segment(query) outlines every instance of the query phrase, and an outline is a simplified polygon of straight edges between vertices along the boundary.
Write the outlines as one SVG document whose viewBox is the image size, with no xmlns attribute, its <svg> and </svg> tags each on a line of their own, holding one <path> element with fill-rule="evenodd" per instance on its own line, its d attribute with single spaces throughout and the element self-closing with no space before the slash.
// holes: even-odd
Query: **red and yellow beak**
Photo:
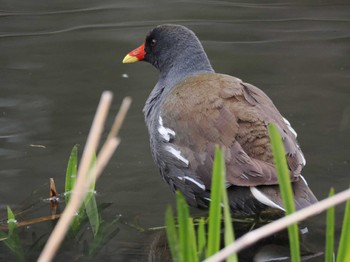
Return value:
<svg viewBox="0 0 350 262">
<path fill-rule="evenodd" d="M 130 52 L 125 56 L 122 62 L 125 63 L 133 63 L 144 59 L 145 55 L 146 54 L 144 50 L 145 46 L 143 43 L 142 45 Z"/>
</svg>

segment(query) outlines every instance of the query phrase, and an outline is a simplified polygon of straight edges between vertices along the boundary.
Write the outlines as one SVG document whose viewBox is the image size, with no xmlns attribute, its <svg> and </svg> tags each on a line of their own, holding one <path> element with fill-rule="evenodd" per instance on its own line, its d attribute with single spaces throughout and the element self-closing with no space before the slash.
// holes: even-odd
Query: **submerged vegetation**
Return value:
<svg viewBox="0 0 350 262">
<path fill-rule="evenodd" d="M 49 202 L 51 212 L 50 216 L 39 217 L 26 221 L 17 222 L 12 211 L 8 207 L 8 216 L 0 221 L 0 244 L 4 243 L 9 252 L 1 252 L 0 257 L 8 260 L 14 258 L 19 261 L 37 260 L 38 254 L 40 254 L 38 261 L 51 261 L 55 255 L 62 241 L 66 253 L 71 253 L 75 258 L 92 258 L 100 251 L 102 247 L 118 233 L 118 216 L 110 222 L 106 222 L 101 219 L 103 210 L 107 208 L 109 203 L 97 205 L 95 197 L 95 182 L 119 144 L 120 140 L 117 135 L 131 103 L 131 99 L 127 97 L 123 101 L 110 132 L 97 157 L 95 155 L 112 99 L 112 93 L 106 91 L 102 95 L 87 141 L 78 170 L 78 153 L 77 146 L 74 146 L 69 159 L 66 173 L 65 194 L 58 195 L 53 179 L 50 179 L 50 198 L 43 201 L 28 204 L 27 209 L 18 213 L 22 216 L 29 210 L 33 210 L 35 205 Z M 44 221 L 51 222 L 54 227 L 53 232 L 48 236 L 44 233 L 38 237 L 33 232 L 31 244 L 25 243 L 17 229 L 24 226 L 33 225 Z M 64 212 L 58 214 L 61 197 L 65 199 L 66 205 Z"/>
<path fill-rule="evenodd" d="M 25 261 L 25 259 L 23 249 L 18 233 L 16 223 L 17 222 L 14 214 L 10 207 L 7 207 L 7 214 L 8 218 L 7 222 L 8 228 L 7 234 L 3 232 L 0 231 L 0 237 L 1 241 L 3 241 L 6 246 L 14 255 L 17 261 Z"/>
<path fill-rule="evenodd" d="M 103 210 L 109 207 L 110 203 L 105 203 L 98 206 L 95 195 L 95 181 L 90 186 L 89 191 L 84 200 L 84 203 L 76 214 L 72 223 L 69 229 L 69 233 L 64 245 L 68 250 L 72 249 L 71 252 L 80 252 L 82 257 L 91 258 L 96 256 L 106 243 L 115 237 L 119 231 L 119 215 L 109 223 L 101 220 Z M 50 206 L 51 216 L 39 217 L 30 221 L 25 221 L 18 224 L 15 216 L 10 207 L 7 207 L 7 227 L 3 226 L 3 231 L 0 231 L 0 242 L 4 243 L 13 257 L 18 261 L 24 261 L 33 260 L 33 254 L 35 250 L 41 251 L 43 246 L 47 240 L 47 233 L 36 238 L 38 239 L 29 245 L 22 240 L 21 234 L 18 229 L 22 225 L 34 225 L 38 223 L 54 221 L 62 215 L 57 212 L 61 204 L 65 204 L 60 199 L 61 197 L 65 199 L 66 204 L 69 202 L 71 193 L 74 189 L 78 164 L 78 147 L 76 144 L 73 148 L 67 165 L 65 189 L 63 194 L 58 194 L 54 181 L 50 178 L 50 197 L 43 202 L 49 202 Z M 7 256 L 3 257 L 1 256 L 4 260 Z"/>
</svg>

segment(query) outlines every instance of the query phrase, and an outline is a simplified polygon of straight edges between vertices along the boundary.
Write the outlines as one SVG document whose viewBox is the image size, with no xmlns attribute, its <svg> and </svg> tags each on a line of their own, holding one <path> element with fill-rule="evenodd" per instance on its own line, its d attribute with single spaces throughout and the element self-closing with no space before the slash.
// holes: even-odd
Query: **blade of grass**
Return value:
<svg viewBox="0 0 350 262">
<path fill-rule="evenodd" d="M 100 220 L 100 215 L 97 207 L 95 195 L 95 189 L 96 181 L 92 176 L 92 181 L 90 185 L 89 190 L 85 198 L 84 203 L 85 211 L 91 227 L 93 232 L 94 236 L 96 236 L 98 232 L 100 224 L 101 224 Z M 91 169 L 92 171 L 96 164 L 96 155 L 94 154 L 92 161 L 90 171 Z M 89 177 L 93 175 L 89 172 L 88 178 L 91 178 Z"/>
<path fill-rule="evenodd" d="M 179 249 L 180 261 L 182 262 L 187 261 L 191 261 L 190 247 L 188 246 L 192 243 L 189 242 L 188 233 L 188 228 L 189 212 L 188 207 L 184 198 L 181 193 L 177 190 L 176 195 L 177 209 L 178 215 L 178 219 L 179 241 Z"/>
<path fill-rule="evenodd" d="M 234 232 L 232 222 L 230 206 L 229 205 L 227 193 L 225 185 L 226 177 L 226 172 L 224 160 L 224 156 L 220 150 L 221 168 L 221 182 L 223 190 L 222 191 L 222 197 L 224 209 L 224 232 L 225 246 L 227 246 L 233 242 L 234 242 Z M 233 254 L 227 258 L 227 262 L 238 262 L 237 254 Z"/>
<path fill-rule="evenodd" d="M 190 245 L 189 246 L 190 260 L 188 261 L 198 262 L 197 249 L 196 236 L 193 222 L 193 218 L 189 217 L 191 218 L 188 218 L 188 241 Z"/>
<path fill-rule="evenodd" d="M 275 164 L 276 172 L 278 177 L 279 185 L 284 206 L 287 215 L 295 212 L 295 208 L 289 172 L 287 164 L 285 151 L 283 146 L 282 139 L 275 124 L 271 123 L 268 126 L 268 130 L 270 138 L 271 146 Z M 300 254 L 299 235 L 298 228 L 297 224 L 293 224 L 288 227 L 288 231 L 290 246 L 291 256 L 292 262 L 300 262 Z"/>
<path fill-rule="evenodd" d="M 67 204 L 69 201 L 73 187 L 75 183 L 77 171 L 77 165 L 78 151 L 78 147 L 76 144 L 72 149 L 69 159 L 66 171 L 65 186 L 65 203 Z"/>
<path fill-rule="evenodd" d="M 79 231 L 81 227 L 81 226 L 86 219 L 86 215 L 84 202 L 81 207 L 80 207 L 78 211 L 75 215 L 71 224 L 69 228 L 69 235 L 72 236 L 76 236 L 76 235 Z"/>
<path fill-rule="evenodd" d="M 8 235 L 10 238 L 13 234 L 16 228 L 16 221 L 15 216 L 10 207 L 8 206 L 7 206 L 8 222 Z"/>
<path fill-rule="evenodd" d="M 8 232 L 7 239 L 3 241 L 5 244 L 11 251 L 15 256 L 17 261 L 25 261 L 24 253 L 23 250 L 18 233 L 17 232 L 17 222 L 14 214 L 9 206 L 7 206 L 8 222 Z"/>
<path fill-rule="evenodd" d="M 96 236 L 100 222 L 100 218 L 97 210 L 97 206 L 94 194 L 95 186 L 95 180 L 91 176 L 91 170 L 95 167 L 96 163 L 96 154 L 93 154 L 92 160 L 90 164 L 90 170 L 86 178 L 90 178 L 93 180 L 89 187 L 82 205 L 81 205 L 70 226 L 70 233 L 75 236 L 79 231 L 83 222 L 84 222 L 87 217 L 90 223 L 94 236 Z M 75 149 L 76 145 L 72 151 L 68 166 L 72 165 L 73 168 L 71 174 L 72 181 L 69 182 L 68 171 L 66 175 L 66 180 L 71 187 L 68 192 L 66 190 L 66 194 L 70 195 L 74 191 L 77 168 L 77 159 L 78 153 Z M 93 197 L 94 199 L 90 201 Z"/>
<path fill-rule="evenodd" d="M 201 262 L 205 257 L 205 250 L 206 242 L 205 227 L 205 223 L 204 218 L 201 218 L 199 221 L 198 227 L 197 230 L 197 241 L 198 247 L 197 245 L 198 256 Z"/>
<path fill-rule="evenodd" d="M 336 261 L 339 262 L 350 261 L 350 222 L 349 224 L 350 218 L 350 200 L 346 200 L 346 205 L 344 217 L 342 226 L 342 230 L 339 244 L 338 249 L 337 257 Z"/>
<path fill-rule="evenodd" d="M 328 209 L 327 210 L 326 229 L 326 238 L 325 257 L 325 262 L 333 262 L 334 252 L 334 240 L 335 220 L 335 208 L 334 206 Z M 334 188 L 331 188 L 329 195 L 329 197 L 335 196 L 334 195 Z"/>
<path fill-rule="evenodd" d="M 174 262 L 179 262 L 178 240 L 178 237 L 175 225 L 173 212 L 171 207 L 168 207 L 166 211 L 165 221 L 166 227 L 166 233 L 170 250 L 173 261 Z"/>
<path fill-rule="evenodd" d="M 89 190 L 86 196 L 85 201 L 87 203 L 89 202 L 90 198 L 94 196 L 96 181 L 96 180 L 93 176 L 92 172 L 96 165 L 96 161 L 97 159 L 96 154 L 93 154 L 93 156 L 90 165 L 90 169 L 87 176 L 87 180 L 89 180 L 90 178 L 91 182 L 89 188 Z"/>
<path fill-rule="evenodd" d="M 220 150 L 218 145 L 215 150 L 215 156 L 213 166 L 213 171 L 211 191 L 211 201 L 209 211 L 208 239 L 208 245 L 206 255 L 208 257 L 214 254 L 219 250 L 220 246 L 220 235 L 221 213 L 221 201 L 222 193 L 221 172 L 221 167 L 222 155 L 220 154 Z"/>
<path fill-rule="evenodd" d="M 98 209 L 94 192 L 92 192 L 88 202 L 84 202 L 85 209 L 86 213 L 88 219 L 94 236 L 96 236 L 99 230 L 101 223 L 100 214 Z"/>
</svg>

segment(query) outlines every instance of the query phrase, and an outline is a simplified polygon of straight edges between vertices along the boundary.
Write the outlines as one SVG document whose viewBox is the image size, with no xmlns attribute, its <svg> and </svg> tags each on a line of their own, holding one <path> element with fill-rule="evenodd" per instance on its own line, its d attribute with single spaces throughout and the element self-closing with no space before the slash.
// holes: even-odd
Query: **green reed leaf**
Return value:
<svg viewBox="0 0 350 262">
<path fill-rule="evenodd" d="M 175 225 L 175 221 L 172 209 L 171 207 L 168 207 L 166 211 L 165 219 L 166 231 L 167 238 L 173 262 L 179 262 L 179 249 L 178 236 L 177 231 Z"/>
<path fill-rule="evenodd" d="M 270 138 L 271 146 L 273 155 L 281 193 L 282 198 L 285 210 L 287 215 L 295 212 L 295 208 L 292 187 L 290 181 L 290 177 L 289 170 L 287 165 L 286 156 L 284 148 L 281 137 L 277 128 L 275 124 L 271 123 L 268 126 L 268 130 Z M 288 232 L 290 244 L 292 262 L 300 262 L 300 252 L 299 235 L 298 228 L 297 224 L 293 224 L 288 227 Z"/>
<path fill-rule="evenodd" d="M 334 254 L 334 242 L 335 222 L 335 207 L 333 206 L 328 209 L 327 210 L 326 229 L 326 238 L 325 257 L 325 262 L 333 262 Z M 329 195 L 329 197 L 335 196 L 334 195 L 334 188 L 331 188 Z"/>
<path fill-rule="evenodd" d="M 227 246 L 233 242 L 234 242 L 234 232 L 232 222 L 231 212 L 229 204 L 228 197 L 225 184 L 226 178 L 226 171 L 225 167 L 224 158 L 222 154 L 221 156 L 221 180 L 223 190 L 222 191 L 222 200 L 224 208 L 224 232 L 225 246 Z M 231 254 L 227 259 L 228 262 L 238 262 L 237 254 Z"/>
<path fill-rule="evenodd" d="M 68 203 L 76 180 L 77 171 L 78 145 L 75 145 L 72 150 L 70 155 L 66 171 L 65 184 L 65 200 L 66 204 Z"/>
<path fill-rule="evenodd" d="M 209 214 L 208 237 L 208 245 L 207 249 L 206 256 L 209 257 L 216 253 L 220 248 L 220 236 L 221 214 L 221 203 L 223 186 L 221 175 L 222 169 L 222 165 L 223 157 L 220 150 L 218 145 L 215 150 L 215 156 L 213 166 L 213 172 L 211 190 L 211 200 L 209 210 Z"/>
<path fill-rule="evenodd" d="M 189 209 L 187 204 L 184 198 L 181 193 L 177 190 L 176 195 L 177 209 L 178 215 L 179 247 L 180 262 L 188 261 L 191 261 L 190 244 L 188 236 L 188 222 L 190 217 L 189 214 Z"/>
<path fill-rule="evenodd" d="M 204 218 L 200 218 L 197 230 L 197 242 L 198 246 L 197 247 L 198 257 L 200 261 L 204 260 L 205 256 L 206 239 L 205 226 L 205 222 Z"/>
<path fill-rule="evenodd" d="M 196 237 L 194 225 L 193 220 L 193 218 L 189 218 L 188 221 L 188 234 L 189 260 L 188 261 L 198 262 L 197 247 Z"/>
<path fill-rule="evenodd" d="M 336 260 L 337 262 L 341 262 L 350 261 L 350 222 L 349 224 L 350 218 L 350 200 L 346 200 L 346 205 L 342 228 L 339 245 L 338 248 L 337 258 Z"/>
</svg>

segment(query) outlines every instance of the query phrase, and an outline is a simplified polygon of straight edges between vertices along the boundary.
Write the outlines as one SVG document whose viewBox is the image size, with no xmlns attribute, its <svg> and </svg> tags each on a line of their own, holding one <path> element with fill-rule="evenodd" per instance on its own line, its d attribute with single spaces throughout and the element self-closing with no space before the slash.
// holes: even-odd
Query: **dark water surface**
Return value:
<svg viewBox="0 0 350 262">
<path fill-rule="evenodd" d="M 120 63 L 125 54 L 142 43 L 147 32 L 156 25 L 164 23 L 178 23 L 193 29 L 201 40 L 216 71 L 236 76 L 263 89 L 272 99 L 281 112 L 292 124 L 298 133 L 298 138 L 308 163 L 303 172 L 318 199 L 325 198 L 331 185 L 338 191 L 349 187 L 350 138 L 350 1 L 224 1 L 143 1 L 139 0 L 117 1 L 41 1 L 0 0 L 0 192 L 1 218 L 5 215 L 5 206 L 17 207 L 37 187 L 47 182 L 50 177 L 55 178 L 58 190 L 63 191 L 65 168 L 71 148 L 77 143 L 83 147 L 102 90 L 112 90 L 115 95 L 113 114 L 117 111 L 122 98 L 127 95 L 133 97 L 133 104 L 121 133 L 122 143 L 97 185 L 98 201 L 113 202 L 111 214 L 122 214 L 125 220 L 139 223 L 146 228 L 162 225 L 165 207 L 174 201 L 173 195 L 161 179 L 151 159 L 146 128 L 144 124 L 142 110 L 144 102 L 157 80 L 157 71 L 145 63 L 126 65 Z M 103 253 L 113 261 L 144 261 L 151 238 L 124 226 Z M 323 249 L 323 239 L 324 215 L 311 219 L 315 234 L 312 239 L 313 243 Z M 339 231 L 343 206 L 337 209 L 337 228 Z M 42 145 L 46 147 L 36 147 L 31 145 Z"/>
</svg>

